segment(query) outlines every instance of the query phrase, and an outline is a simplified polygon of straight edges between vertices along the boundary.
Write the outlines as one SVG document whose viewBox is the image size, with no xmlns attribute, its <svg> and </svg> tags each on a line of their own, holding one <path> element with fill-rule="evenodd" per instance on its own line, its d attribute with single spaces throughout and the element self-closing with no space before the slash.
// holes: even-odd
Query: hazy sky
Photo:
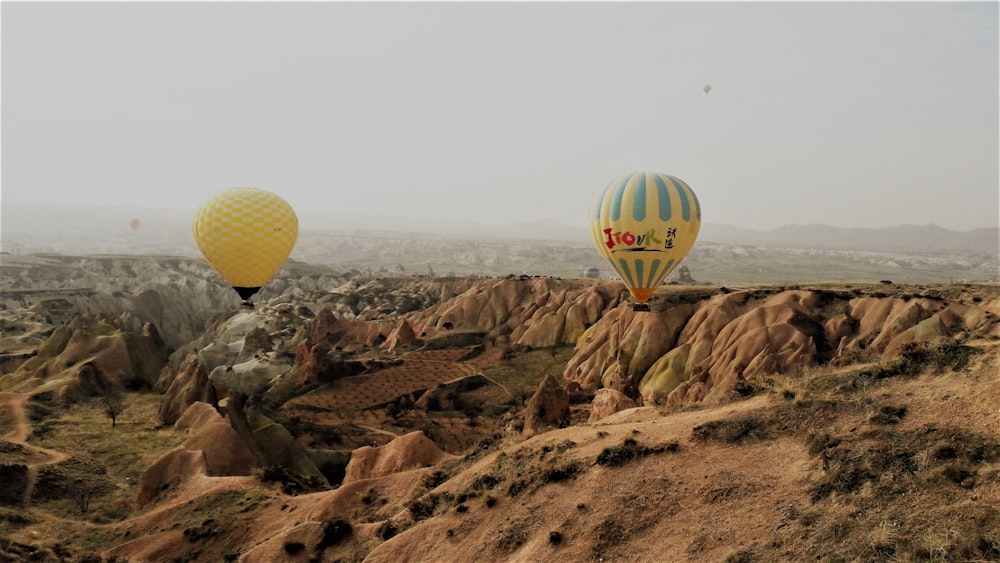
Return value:
<svg viewBox="0 0 1000 563">
<path fill-rule="evenodd" d="M 808 222 L 860 228 L 933 223 L 959 231 L 1000 225 L 998 51 L 998 2 L 966 3 L 714 3 L 318 3 L 2 3 L 2 201 L 116 204 L 193 210 L 215 191 L 231 186 L 261 186 L 285 197 L 310 227 L 321 213 L 457 219 L 490 222 L 551 220 L 585 226 L 593 199 L 617 176 L 641 169 L 668 173 L 684 179 L 700 197 L 704 221 L 761 229 Z"/>
</svg>

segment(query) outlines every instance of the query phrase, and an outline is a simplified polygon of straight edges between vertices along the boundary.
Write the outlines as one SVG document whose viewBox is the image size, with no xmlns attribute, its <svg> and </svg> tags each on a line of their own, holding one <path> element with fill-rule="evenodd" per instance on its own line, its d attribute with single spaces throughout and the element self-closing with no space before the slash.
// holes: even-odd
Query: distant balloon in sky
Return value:
<svg viewBox="0 0 1000 563">
<path fill-rule="evenodd" d="M 703 88 L 704 93 L 707 94 L 711 91 L 712 88 L 711 85 L 705 85 Z"/>
<path fill-rule="evenodd" d="M 295 212 L 285 200 L 275 194 L 259 188 L 230 188 L 214 195 L 197 210 L 192 227 L 195 242 L 206 259 L 243 299 L 244 305 L 250 305 L 249 299 L 272 277 L 286 260 L 297 240 L 298 222 Z"/>
<path fill-rule="evenodd" d="M 621 277 L 635 300 L 634 309 L 649 311 L 648 302 L 655 290 L 693 247 L 700 228 L 701 212 L 698 200 L 692 189 L 683 181 L 670 175 L 646 172 L 638 172 L 619 177 L 611 182 L 595 203 L 591 213 L 591 230 L 594 243 L 600 253 Z"/>
<path fill-rule="evenodd" d="M 132 218 L 129 222 L 129 224 L 132 230 L 136 230 L 140 227 L 140 223 L 139 219 L 135 218 Z"/>
</svg>

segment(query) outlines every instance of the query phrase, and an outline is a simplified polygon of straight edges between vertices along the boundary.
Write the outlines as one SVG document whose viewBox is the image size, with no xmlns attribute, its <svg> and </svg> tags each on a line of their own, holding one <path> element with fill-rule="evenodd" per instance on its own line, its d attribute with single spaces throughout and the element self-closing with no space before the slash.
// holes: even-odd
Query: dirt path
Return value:
<svg viewBox="0 0 1000 563">
<path fill-rule="evenodd" d="M 22 507 L 26 509 L 30 507 L 35 484 L 40 466 L 59 463 L 70 458 L 71 454 L 62 451 L 50 449 L 27 443 L 32 434 L 32 428 L 25 409 L 25 405 L 31 395 L 26 393 L 6 393 L 0 393 L 0 408 L 9 414 L 13 422 L 14 431 L 3 438 L 21 447 L 22 455 L 18 462 L 28 466 L 27 481 L 22 498 Z"/>
<path fill-rule="evenodd" d="M 4 410 L 8 412 L 13 420 L 14 432 L 8 436 L 3 437 L 11 442 L 20 443 L 24 443 L 29 437 L 31 433 L 31 427 L 24 409 L 24 405 L 30 395 L 22 393 L 14 393 L 4 392 L 0 394 L 0 410 Z"/>
</svg>

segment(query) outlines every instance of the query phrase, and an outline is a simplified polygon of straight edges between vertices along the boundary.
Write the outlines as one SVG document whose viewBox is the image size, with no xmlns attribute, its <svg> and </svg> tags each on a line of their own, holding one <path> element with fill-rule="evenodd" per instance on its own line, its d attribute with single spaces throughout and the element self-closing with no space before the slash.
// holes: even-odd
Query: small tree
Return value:
<svg viewBox="0 0 1000 563">
<path fill-rule="evenodd" d="M 115 393 L 109 393 L 101 397 L 101 401 L 105 414 L 111 419 L 113 428 L 115 428 L 117 418 L 125 408 L 124 401 L 120 395 Z"/>
<path fill-rule="evenodd" d="M 92 484 L 81 479 L 76 479 L 75 482 L 76 487 L 74 499 L 76 502 L 82 513 L 86 513 L 89 509 L 90 502 L 95 492 Z"/>
</svg>

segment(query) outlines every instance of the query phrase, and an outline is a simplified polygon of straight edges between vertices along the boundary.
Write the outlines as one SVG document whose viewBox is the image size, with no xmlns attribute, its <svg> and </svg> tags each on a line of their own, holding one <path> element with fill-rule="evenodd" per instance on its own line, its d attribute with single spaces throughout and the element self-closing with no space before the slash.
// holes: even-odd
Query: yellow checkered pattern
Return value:
<svg viewBox="0 0 1000 563">
<path fill-rule="evenodd" d="M 195 242 L 206 259 L 232 287 L 260 287 L 280 268 L 294 247 L 298 232 L 298 219 L 291 206 L 279 196 L 260 188 L 230 188 L 216 194 L 202 205 L 196 212 L 192 226 Z"/>
</svg>

